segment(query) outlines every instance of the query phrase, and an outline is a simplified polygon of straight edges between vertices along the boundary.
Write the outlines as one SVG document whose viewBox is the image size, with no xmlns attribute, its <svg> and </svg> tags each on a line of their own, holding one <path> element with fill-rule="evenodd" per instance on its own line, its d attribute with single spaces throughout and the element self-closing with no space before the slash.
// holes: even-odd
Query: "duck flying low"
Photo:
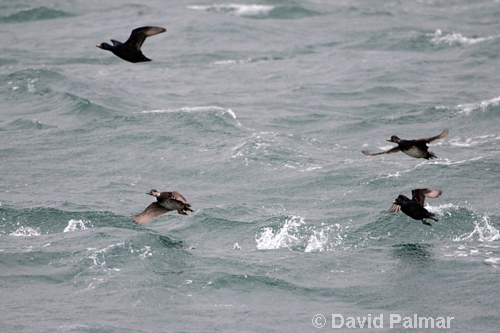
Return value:
<svg viewBox="0 0 500 333">
<path fill-rule="evenodd" d="M 169 212 L 176 210 L 179 214 L 183 215 L 187 215 L 187 211 L 194 212 L 191 208 L 191 206 L 184 197 L 179 193 L 175 191 L 169 192 L 161 192 L 161 193 L 154 189 L 146 194 L 156 197 L 157 201 L 150 204 L 142 213 L 130 216 L 134 223 L 138 224 L 143 225 L 160 216 Z"/>
<path fill-rule="evenodd" d="M 143 26 L 145 27 L 140 27 L 133 30 L 128 40 L 124 43 L 111 39 L 113 45 L 104 42 L 96 45 L 98 47 L 102 49 L 110 51 L 117 56 L 122 59 L 133 63 L 144 62 L 148 62 L 152 60 L 148 58 L 141 52 L 141 47 L 147 37 L 149 37 L 165 32 L 166 30 L 165 28 L 153 26 Z"/>
<path fill-rule="evenodd" d="M 401 211 L 413 219 L 417 220 L 421 220 L 423 224 L 428 226 L 432 226 L 432 224 L 424 220 L 427 219 L 431 219 L 435 221 L 439 221 L 434 218 L 436 214 L 431 213 L 423 207 L 424 205 L 425 198 L 437 198 L 442 194 L 442 190 L 431 189 L 429 188 L 413 189 L 412 192 L 412 198 L 411 200 L 407 197 L 403 195 L 399 195 L 393 202 L 391 206 L 388 211 L 391 213 Z"/>
<path fill-rule="evenodd" d="M 386 151 L 374 153 L 367 151 L 362 151 L 362 153 L 368 156 L 375 156 L 385 154 L 390 154 L 400 152 L 400 151 L 411 157 L 416 158 L 432 159 L 438 157 L 433 153 L 428 151 L 428 147 L 427 144 L 439 139 L 443 138 L 448 135 L 449 131 L 446 128 L 442 133 L 436 136 L 427 138 L 423 138 L 414 140 L 407 140 L 401 139 L 395 135 L 386 140 L 397 144 L 398 146 Z"/>
</svg>

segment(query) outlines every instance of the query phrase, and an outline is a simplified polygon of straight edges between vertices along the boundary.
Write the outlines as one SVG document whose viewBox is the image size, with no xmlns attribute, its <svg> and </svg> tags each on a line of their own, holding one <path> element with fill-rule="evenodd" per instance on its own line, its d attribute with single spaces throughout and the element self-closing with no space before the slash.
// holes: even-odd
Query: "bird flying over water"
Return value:
<svg viewBox="0 0 500 333">
<path fill-rule="evenodd" d="M 387 151 L 374 153 L 366 151 L 362 151 L 362 153 L 368 156 L 374 156 L 384 154 L 390 154 L 400 152 L 400 151 L 411 157 L 418 158 L 430 159 L 438 157 L 433 153 L 428 151 L 427 143 L 429 143 L 447 136 L 449 132 L 446 128 L 442 133 L 436 136 L 428 138 L 424 138 L 413 140 L 407 140 L 401 139 L 395 135 L 386 140 L 391 142 L 398 143 L 398 146 L 391 149 Z"/>
<path fill-rule="evenodd" d="M 181 194 L 175 191 L 171 192 L 161 192 L 161 193 L 154 189 L 145 194 L 157 197 L 157 201 L 150 204 L 142 213 L 135 215 L 131 216 L 133 221 L 138 224 L 142 225 L 147 223 L 153 219 L 172 211 L 177 210 L 179 214 L 183 215 L 187 215 L 186 211 L 194 212 L 191 208 L 191 206 Z"/>
<path fill-rule="evenodd" d="M 113 45 L 108 44 L 104 42 L 97 45 L 96 46 L 102 49 L 110 51 L 117 56 L 124 60 L 134 63 L 152 61 L 148 58 L 141 52 L 141 47 L 147 37 L 149 37 L 165 32 L 166 28 L 151 26 L 146 26 L 144 27 L 140 27 L 133 30 L 128 40 L 124 43 L 111 39 Z"/>
<path fill-rule="evenodd" d="M 412 190 L 412 198 L 411 200 L 407 197 L 403 195 L 399 195 L 393 202 L 393 205 L 387 210 L 391 213 L 401 211 L 413 219 L 417 220 L 421 220 L 424 225 L 433 226 L 428 222 L 423 219 L 431 219 L 435 221 L 439 221 L 433 217 L 436 215 L 426 210 L 423 206 L 426 197 L 429 198 L 436 198 L 443 194 L 441 190 L 432 189 L 428 188 L 423 188 L 421 189 L 416 189 Z"/>
</svg>

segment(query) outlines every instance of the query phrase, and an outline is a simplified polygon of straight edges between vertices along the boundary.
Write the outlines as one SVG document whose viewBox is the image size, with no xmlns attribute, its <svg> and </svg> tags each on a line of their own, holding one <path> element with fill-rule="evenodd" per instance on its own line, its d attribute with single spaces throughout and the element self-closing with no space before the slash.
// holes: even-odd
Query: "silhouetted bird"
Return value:
<svg viewBox="0 0 500 333">
<path fill-rule="evenodd" d="M 426 197 L 429 198 L 436 198 L 443 194 L 441 190 L 432 189 L 426 188 L 421 189 L 416 189 L 412 190 L 412 198 L 411 200 L 407 197 L 403 195 L 399 195 L 398 198 L 393 201 L 393 205 L 387 210 L 391 213 L 401 211 L 410 217 L 416 220 L 421 220 L 424 225 L 433 226 L 428 222 L 423 219 L 431 219 L 435 221 L 439 221 L 433 217 L 436 215 L 426 210 L 423 206 Z"/>
<path fill-rule="evenodd" d="M 171 192 L 161 192 L 161 193 L 154 189 L 152 189 L 148 194 L 156 197 L 157 201 L 150 204 L 142 213 L 135 215 L 131 216 L 133 221 L 138 224 L 142 225 L 147 223 L 153 219 L 171 211 L 177 210 L 179 214 L 187 215 L 186 211 L 192 211 L 191 206 L 181 194 L 175 191 Z"/>
<path fill-rule="evenodd" d="M 449 132 L 446 128 L 442 133 L 436 136 L 428 138 L 424 138 L 413 140 L 407 140 L 401 139 L 397 136 L 393 136 L 387 140 L 398 144 L 398 146 L 391 149 L 383 152 L 373 153 L 366 151 L 362 151 L 363 154 L 370 156 L 374 156 L 384 154 L 388 154 L 400 152 L 400 151 L 411 157 L 429 159 L 436 158 L 436 155 L 433 153 L 428 151 L 427 143 L 429 143 L 447 136 Z"/>
<path fill-rule="evenodd" d="M 141 47 L 147 37 L 153 36 L 157 34 L 165 32 L 166 28 L 151 26 L 147 26 L 134 29 L 131 34 L 128 40 L 124 43 L 111 39 L 113 46 L 110 45 L 104 42 L 95 46 L 102 49 L 111 51 L 114 54 L 122 59 L 133 63 L 150 61 L 152 60 L 144 56 L 141 50 Z"/>
</svg>

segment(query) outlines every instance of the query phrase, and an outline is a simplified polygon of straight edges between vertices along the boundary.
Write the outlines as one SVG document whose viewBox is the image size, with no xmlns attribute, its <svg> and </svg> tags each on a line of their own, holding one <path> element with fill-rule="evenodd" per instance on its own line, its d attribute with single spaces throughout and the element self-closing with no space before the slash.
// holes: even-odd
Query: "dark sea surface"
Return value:
<svg viewBox="0 0 500 333">
<path fill-rule="evenodd" d="M 500 3 L 496 1 L 191 1 L 158 1 L 139 2 L 30 0 L 0 3 L 0 160 L 0 332 L 342 332 L 347 331 L 406 332 L 498 332 L 500 325 Z M 129 219 L 155 200 L 145 193 L 154 188 L 161 191 L 178 190 L 196 210 L 187 217 L 170 212 L 141 227 Z M 150 63 L 131 64 L 94 45 L 114 39 L 125 41 L 134 27 L 160 25 L 168 32 L 148 38 L 142 48 Z M 386 212 L 399 193 L 410 196 L 412 189 L 425 187 L 443 190 L 441 197 L 426 201 L 426 207 L 440 220 L 429 227 L 402 214 Z M 385 140 L 392 135 L 412 139 L 437 135 L 447 127 L 451 134 L 429 145 L 437 160 L 415 159 L 401 153 L 369 157 L 360 150 L 381 151 L 395 146 Z M 451 318 L 446 329 L 441 319 Z"/>
</svg>

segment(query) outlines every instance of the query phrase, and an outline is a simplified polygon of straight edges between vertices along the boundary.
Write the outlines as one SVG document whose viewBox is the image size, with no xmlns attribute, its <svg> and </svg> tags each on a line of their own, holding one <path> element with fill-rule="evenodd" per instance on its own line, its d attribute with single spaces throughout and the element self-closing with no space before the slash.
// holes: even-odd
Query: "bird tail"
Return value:
<svg viewBox="0 0 500 333">
<path fill-rule="evenodd" d="M 191 205 L 188 203 L 186 203 L 184 207 L 184 210 L 191 211 L 189 212 L 193 212 L 195 211 L 191 209 Z"/>
</svg>

